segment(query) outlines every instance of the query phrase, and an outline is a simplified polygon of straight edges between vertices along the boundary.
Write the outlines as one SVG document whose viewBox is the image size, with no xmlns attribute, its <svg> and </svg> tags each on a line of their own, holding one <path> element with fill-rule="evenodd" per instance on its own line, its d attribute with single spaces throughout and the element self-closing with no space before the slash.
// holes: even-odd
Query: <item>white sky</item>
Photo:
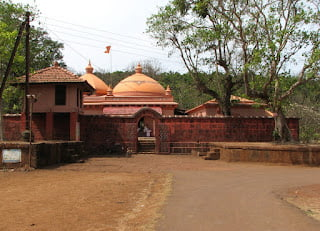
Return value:
<svg viewBox="0 0 320 231">
<path fill-rule="evenodd" d="M 160 48 L 155 46 L 155 41 L 151 39 L 149 35 L 145 33 L 146 29 L 146 19 L 158 11 L 158 6 L 163 6 L 170 0 L 92 0 L 88 1 L 74 0 L 13 0 L 14 3 L 20 3 L 34 5 L 41 12 L 41 16 L 39 20 L 42 24 L 40 26 L 49 32 L 50 37 L 54 40 L 64 43 L 65 47 L 63 51 L 64 56 L 64 60 L 70 69 L 75 72 L 83 72 L 90 59 L 93 66 L 96 70 L 101 69 L 107 71 L 118 71 L 125 70 L 134 63 L 146 60 L 155 60 L 159 62 L 164 71 L 173 71 L 184 72 L 186 71 L 177 54 L 168 59 L 168 51 L 164 51 Z M 110 54 L 104 54 L 106 45 L 111 45 L 111 50 Z"/>
</svg>

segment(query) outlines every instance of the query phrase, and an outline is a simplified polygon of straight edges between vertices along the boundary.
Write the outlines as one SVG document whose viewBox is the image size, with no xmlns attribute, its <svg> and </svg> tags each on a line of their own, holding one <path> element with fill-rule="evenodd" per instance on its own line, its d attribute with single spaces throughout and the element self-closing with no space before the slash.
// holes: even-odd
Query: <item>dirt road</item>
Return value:
<svg viewBox="0 0 320 231">
<path fill-rule="evenodd" d="M 320 168 L 285 166 L 243 163 L 228 163 L 220 161 L 206 161 L 193 156 L 135 155 L 130 158 L 106 157 L 89 158 L 85 163 L 69 164 L 27 172 L 12 172 L 7 170 L 0 172 L 0 231 L 14 231 L 18 230 L 37 231 L 117 231 L 121 230 L 128 231 L 153 230 L 164 231 L 227 231 L 234 230 L 255 231 L 276 230 L 291 231 L 307 231 L 320 230 L 320 223 L 308 216 L 303 212 L 282 199 L 289 189 L 290 198 L 301 203 L 305 203 L 304 196 L 308 194 L 312 200 L 308 206 L 320 206 L 320 187 L 299 187 L 305 185 L 320 184 Z M 157 220 L 162 215 L 164 219 Z"/>
<path fill-rule="evenodd" d="M 257 164 L 251 164 L 243 163 L 239 164 L 229 163 L 225 163 L 225 169 L 219 169 L 203 171 L 174 171 L 174 181 L 172 194 L 169 198 L 163 212 L 165 217 L 158 225 L 158 231 L 165 231 L 169 230 L 184 231 L 234 231 L 238 230 L 253 231 L 265 231 L 269 230 L 276 231 L 312 231 L 320 230 L 320 223 L 309 217 L 300 210 L 282 199 L 282 197 L 291 187 L 320 183 L 320 168 L 284 166 L 269 166 Z M 217 162 L 212 164 L 222 164 Z"/>
</svg>

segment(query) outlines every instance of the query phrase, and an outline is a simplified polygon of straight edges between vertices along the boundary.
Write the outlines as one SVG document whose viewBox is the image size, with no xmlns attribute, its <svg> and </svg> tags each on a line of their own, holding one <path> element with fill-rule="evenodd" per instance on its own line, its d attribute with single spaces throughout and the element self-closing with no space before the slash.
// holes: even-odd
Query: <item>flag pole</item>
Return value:
<svg viewBox="0 0 320 231">
<path fill-rule="evenodd" d="M 113 85 L 112 70 L 112 54 L 110 52 L 111 46 L 109 45 L 110 46 L 106 46 L 106 49 L 104 53 L 109 54 L 110 54 L 109 61 L 110 59 L 110 78 L 111 84 L 110 83 L 111 88 Z"/>
<path fill-rule="evenodd" d="M 112 70 L 112 53 L 110 53 L 110 73 L 111 83 L 111 87 L 113 87 L 113 83 Z"/>
</svg>

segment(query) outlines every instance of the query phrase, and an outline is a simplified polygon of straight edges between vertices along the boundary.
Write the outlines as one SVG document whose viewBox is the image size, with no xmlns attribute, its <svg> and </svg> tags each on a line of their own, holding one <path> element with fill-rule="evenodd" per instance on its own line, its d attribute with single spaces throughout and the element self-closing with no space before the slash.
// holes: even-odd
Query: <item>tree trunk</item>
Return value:
<svg viewBox="0 0 320 231">
<path fill-rule="evenodd" d="M 274 134 L 273 132 L 274 139 L 275 141 L 279 141 L 284 142 L 293 141 L 290 129 L 289 128 L 284 114 L 282 111 L 282 109 L 277 109 L 279 110 L 276 110 L 277 115 L 274 117 L 275 123 Z"/>
<path fill-rule="evenodd" d="M 221 111 L 221 113 L 225 116 L 231 116 L 231 105 L 230 98 L 226 98 L 228 99 L 224 99 L 220 101 L 219 100 L 219 104 Z"/>
</svg>

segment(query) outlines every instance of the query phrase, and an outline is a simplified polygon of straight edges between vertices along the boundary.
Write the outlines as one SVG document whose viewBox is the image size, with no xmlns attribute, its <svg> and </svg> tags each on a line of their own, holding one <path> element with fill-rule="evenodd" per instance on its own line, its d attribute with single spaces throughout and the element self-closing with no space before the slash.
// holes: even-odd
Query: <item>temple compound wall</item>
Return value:
<svg viewBox="0 0 320 231">
<path fill-rule="evenodd" d="M 91 154 L 102 154 L 108 152 L 126 152 L 129 150 L 133 153 L 139 152 L 138 147 L 138 131 L 139 122 L 143 118 L 149 118 L 153 121 L 152 132 L 155 139 L 155 153 L 164 154 L 176 153 L 183 154 L 191 153 L 193 149 L 203 149 L 207 150 L 210 142 L 268 142 L 273 141 L 274 119 L 269 117 L 258 117 L 254 118 L 250 117 L 195 117 L 181 116 L 163 117 L 156 113 L 150 110 L 142 110 L 133 117 L 124 118 L 93 115 L 84 115 L 80 116 L 80 121 L 81 127 L 80 131 L 81 135 L 81 141 L 84 141 L 86 150 Z M 295 140 L 298 140 L 299 132 L 299 119 L 288 119 L 288 125 Z"/>
<path fill-rule="evenodd" d="M 187 154 L 196 149 L 200 151 L 206 151 L 209 147 L 208 143 L 215 142 L 268 142 L 273 141 L 274 119 L 270 117 L 201 117 L 179 116 L 162 116 L 153 110 L 143 109 L 131 116 L 125 117 L 114 117 L 102 115 L 79 115 L 78 120 L 80 127 L 80 141 L 84 141 L 84 147 L 87 153 L 93 155 L 97 154 L 120 153 L 129 151 L 133 153 L 139 152 L 138 145 L 139 131 L 139 124 L 141 120 L 148 121 L 152 136 L 155 141 L 155 152 L 160 154 L 181 153 Z M 24 130 L 23 121 L 23 116 L 15 115 L 8 115 L 4 117 L 4 128 L 6 140 L 21 140 L 21 134 Z M 35 141 L 52 140 L 46 136 L 46 115 L 40 113 L 33 116 L 32 128 Z M 294 139 L 298 141 L 299 133 L 299 120 L 294 118 L 287 119 L 290 130 Z M 69 137 L 69 129 L 59 126 L 54 128 L 59 132 L 58 141 L 61 136 Z M 63 130 L 66 134 L 60 134 Z"/>
</svg>

